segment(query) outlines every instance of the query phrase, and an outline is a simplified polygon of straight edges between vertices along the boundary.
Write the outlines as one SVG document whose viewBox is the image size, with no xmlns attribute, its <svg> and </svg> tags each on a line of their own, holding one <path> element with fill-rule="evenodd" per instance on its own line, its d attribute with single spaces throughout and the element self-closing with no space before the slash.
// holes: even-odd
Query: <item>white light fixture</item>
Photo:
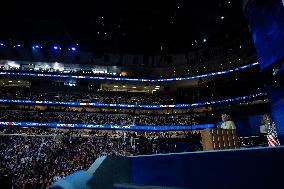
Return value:
<svg viewBox="0 0 284 189">
<path fill-rule="evenodd" d="M 135 86 L 131 87 L 134 88 L 138 88 Z"/>
<path fill-rule="evenodd" d="M 118 88 L 118 86 L 114 86 L 114 88 Z"/>
</svg>

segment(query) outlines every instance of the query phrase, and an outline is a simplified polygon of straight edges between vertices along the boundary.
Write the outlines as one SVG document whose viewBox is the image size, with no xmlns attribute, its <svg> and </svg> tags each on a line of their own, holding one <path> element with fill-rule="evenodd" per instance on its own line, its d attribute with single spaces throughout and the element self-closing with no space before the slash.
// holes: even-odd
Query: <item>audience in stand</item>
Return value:
<svg viewBox="0 0 284 189">
<path fill-rule="evenodd" d="M 247 39 L 241 39 L 233 42 L 227 43 L 217 47 L 213 47 L 202 49 L 195 51 L 187 53 L 188 62 L 192 65 L 187 69 L 182 69 L 187 65 L 183 65 L 173 74 L 171 69 L 168 69 L 171 71 L 163 71 L 161 75 L 159 70 L 159 75 L 164 78 L 169 77 L 189 76 L 225 70 L 237 67 L 249 62 L 257 60 L 254 53 L 253 54 L 249 53 L 254 49 L 253 43 L 251 41 L 247 41 Z M 111 72 L 103 73 L 98 73 L 94 72 L 90 69 L 85 70 L 75 65 L 74 69 L 70 70 L 70 66 L 67 65 L 68 69 L 63 69 L 53 68 L 53 64 L 49 64 L 48 68 L 38 67 L 37 69 L 31 68 L 25 69 L 24 67 L 20 67 L 0 66 L 0 71 L 26 72 L 33 72 L 42 74 L 44 73 L 51 74 L 49 73 L 58 74 L 87 75 L 102 76 L 111 77 L 125 77 L 116 72 L 116 73 Z M 149 78 L 148 72 L 143 74 L 144 76 L 141 77 L 142 72 L 129 72 L 127 77 L 134 78 Z M 176 64 L 166 64 L 169 63 L 165 60 L 163 65 L 172 68 L 173 67 L 169 65 L 175 65 L 176 70 Z M 35 63 L 27 61 L 26 64 Z M 228 64 L 227 60 L 230 60 L 230 64 Z"/>
<path fill-rule="evenodd" d="M 19 111 L 14 110 L 10 111 L 0 111 L 1 113 L 0 117 L 0 121 L 4 121 L 9 122 L 9 121 L 16 122 L 47 122 L 66 123 L 96 124 L 122 125 L 131 125 L 152 126 L 156 125 L 160 126 L 167 125 L 190 125 L 195 124 L 193 117 L 190 115 L 181 115 L 169 116 L 163 115 L 159 116 L 141 115 L 117 114 L 111 114 L 89 113 L 65 112 L 50 112 L 28 111 Z"/>
<path fill-rule="evenodd" d="M 165 95 L 152 94 L 148 93 L 143 93 L 121 92 L 95 92 L 83 93 L 77 92 L 79 93 L 63 92 L 53 92 L 35 91 L 25 88 L 8 88 L 2 87 L 0 93 L 0 98 L 4 99 L 31 100 L 47 101 L 78 102 L 93 103 L 124 104 L 172 104 L 174 103 L 173 99 L 169 98 Z"/>
<path fill-rule="evenodd" d="M 78 170 L 89 168 L 97 157 L 107 155 L 125 155 L 129 156 L 134 155 L 192 151 L 201 150 L 200 135 L 198 132 L 184 131 L 148 132 L 136 131 L 138 132 L 130 131 L 83 130 L 75 129 L 71 130 L 67 129 L 42 129 L 32 128 L 24 129 L 12 127 L 1 128 L 2 135 L 0 135 L 0 177 L 9 173 L 12 178 L 12 182 L 13 188 L 28 189 L 33 188 L 47 188 L 55 181 Z"/>
</svg>

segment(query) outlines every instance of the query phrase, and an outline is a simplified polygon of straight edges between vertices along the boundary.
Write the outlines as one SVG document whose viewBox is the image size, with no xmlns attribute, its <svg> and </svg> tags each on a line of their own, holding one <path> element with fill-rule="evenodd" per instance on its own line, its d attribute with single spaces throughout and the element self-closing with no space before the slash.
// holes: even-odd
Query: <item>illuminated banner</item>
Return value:
<svg viewBox="0 0 284 189">
<path fill-rule="evenodd" d="M 207 77 L 230 73 L 236 71 L 242 70 L 254 66 L 258 65 L 258 62 L 251 64 L 240 67 L 237 68 L 224 71 L 217 72 L 206 74 L 196 76 L 186 77 L 173 78 L 159 79 L 139 79 L 131 78 L 111 77 L 91 76 L 77 76 L 73 75 L 55 74 L 32 73 L 16 72 L 0 72 L 0 75 L 5 75 L 22 76 L 41 77 L 61 78 L 65 78 L 82 79 L 101 80 L 107 80 L 122 81 L 141 82 L 169 82 L 173 81 L 192 80 Z"/>
<path fill-rule="evenodd" d="M 109 125 L 105 124 L 101 125 L 91 124 L 74 124 L 54 123 L 46 123 L 26 122 L 0 122 L 0 126 L 12 126 L 33 127 L 46 127 L 67 128 L 79 128 L 100 129 L 104 129 L 125 130 L 149 130 L 153 131 L 170 130 L 189 130 L 210 128 L 214 127 L 214 124 L 191 125 L 186 126 L 182 125 L 176 125 L 152 126 L 148 126 L 128 125 Z"/>
<path fill-rule="evenodd" d="M 96 103 L 91 103 L 71 102 L 50 101 L 45 101 L 25 100 L 20 100 L 4 99 L 0 99 L 0 103 L 10 103 L 29 104 L 36 104 L 55 105 L 59 105 L 78 106 L 82 106 L 103 107 L 107 107 L 128 108 L 140 108 L 151 109 L 172 108 L 182 108 L 193 107 L 209 105 L 214 104 L 221 104 L 231 102 L 246 100 L 252 99 L 258 97 L 265 96 L 268 94 L 264 93 L 260 93 L 252 95 L 234 98 L 219 100 L 215 101 L 203 102 L 189 104 L 185 104 L 165 105 L 145 105 L 119 104 Z"/>
</svg>

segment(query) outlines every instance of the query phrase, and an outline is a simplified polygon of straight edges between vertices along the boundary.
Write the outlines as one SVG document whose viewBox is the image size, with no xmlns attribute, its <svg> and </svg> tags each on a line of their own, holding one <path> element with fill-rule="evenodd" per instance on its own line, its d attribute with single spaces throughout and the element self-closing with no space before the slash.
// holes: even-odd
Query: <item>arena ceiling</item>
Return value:
<svg viewBox="0 0 284 189">
<path fill-rule="evenodd" d="M 243 15 L 241 1 L 231 0 L 172 0 L 168 1 L 164 0 L 101 0 L 85 1 L 81 0 L 69 1 L 57 1 L 53 0 L 37 1 L 19 1 L 11 0 L 1 6 L 0 21 L 1 25 L 0 36 L 1 41 L 8 41 L 11 43 L 21 43 L 25 45 L 29 45 L 35 43 L 40 43 L 44 46 L 50 43 L 57 43 L 65 46 L 78 43 L 81 50 L 92 50 L 97 53 L 110 52 L 149 54 L 161 53 L 182 52 L 207 46 L 223 44 L 228 41 L 236 40 L 241 36 L 250 37 L 248 30 L 247 24 Z"/>
</svg>

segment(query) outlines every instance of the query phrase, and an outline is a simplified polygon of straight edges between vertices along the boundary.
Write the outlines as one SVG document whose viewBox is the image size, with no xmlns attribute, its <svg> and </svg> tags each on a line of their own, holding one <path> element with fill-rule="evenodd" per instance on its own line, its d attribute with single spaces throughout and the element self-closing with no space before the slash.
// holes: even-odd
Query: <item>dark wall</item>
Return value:
<svg viewBox="0 0 284 189">
<path fill-rule="evenodd" d="M 282 163 L 284 158 L 284 148 L 262 148 L 264 149 L 222 151 L 214 152 L 203 152 L 199 153 L 145 156 L 135 157 L 131 158 L 131 183 L 162 186 L 182 187 L 196 189 L 241 189 L 257 189 L 280 188 L 282 184 L 284 164 Z"/>
<path fill-rule="evenodd" d="M 283 162 L 284 156 L 284 147 L 276 147 L 272 148 L 261 148 L 202 152 L 171 154 L 128 157 L 115 156 L 105 158 L 95 169 L 97 160 L 88 171 L 80 171 L 69 176 L 62 180 L 58 181 L 52 186 L 58 186 L 68 189 L 76 188 L 101 189 L 112 189 L 115 184 L 127 184 L 153 186 L 178 187 L 184 188 L 201 189 L 259 189 L 282 188 L 282 184 L 284 166 Z"/>
</svg>

